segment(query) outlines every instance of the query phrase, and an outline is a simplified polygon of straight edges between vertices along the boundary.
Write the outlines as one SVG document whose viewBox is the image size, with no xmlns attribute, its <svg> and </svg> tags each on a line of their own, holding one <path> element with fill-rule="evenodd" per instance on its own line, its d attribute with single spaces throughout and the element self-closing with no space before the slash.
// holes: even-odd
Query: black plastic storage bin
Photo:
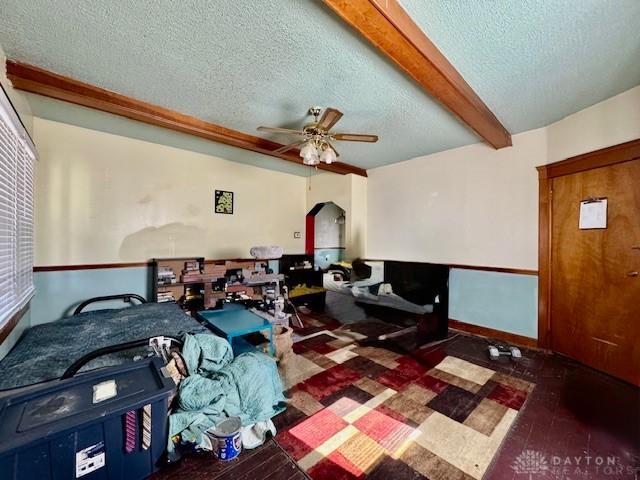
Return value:
<svg viewBox="0 0 640 480">
<path fill-rule="evenodd" d="M 19 480 L 120 479 L 132 480 L 143 479 L 156 470 L 167 445 L 168 424 L 167 417 L 169 397 L 175 389 L 174 381 L 163 374 L 161 359 L 155 358 L 81 374 L 71 379 L 49 382 L 0 397 L 0 480 Z M 125 414 L 131 411 L 136 411 L 137 426 L 128 430 L 135 433 L 135 446 L 131 454 L 125 451 Z M 143 448 L 143 419 L 145 415 L 142 408 L 151 404 L 151 428 L 150 447 Z M 145 445 L 149 443 L 149 438 L 145 436 Z"/>
</svg>

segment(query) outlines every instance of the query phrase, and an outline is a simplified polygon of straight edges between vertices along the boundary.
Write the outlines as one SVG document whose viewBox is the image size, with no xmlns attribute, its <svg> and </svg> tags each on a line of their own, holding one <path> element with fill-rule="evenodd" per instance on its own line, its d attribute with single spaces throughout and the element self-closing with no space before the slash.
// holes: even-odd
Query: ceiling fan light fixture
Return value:
<svg viewBox="0 0 640 480">
<path fill-rule="evenodd" d="M 300 152 L 300 156 L 303 158 L 303 163 L 306 165 L 318 165 L 319 161 L 318 151 L 312 141 L 308 141 L 303 147 Z"/>
<path fill-rule="evenodd" d="M 320 161 L 327 163 L 325 164 L 330 164 L 336 160 L 336 154 L 334 150 L 329 146 L 327 146 L 323 151 L 320 157 Z"/>
<path fill-rule="evenodd" d="M 314 154 L 311 155 L 303 158 L 303 162 L 305 165 L 314 166 L 319 164 L 320 160 L 317 154 L 313 155 Z"/>
<path fill-rule="evenodd" d="M 323 111 L 322 107 L 311 107 L 308 112 L 315 117 L 314 122 L 306 124 L 297 130 L 287 128 L 258 126 L 259 131 L 281 134 L 296 135 L 299 139 L 286 145 L 280 145 L 270 153 L 280 156 L 291 149 L 301 147 L 299 154 L 305 165 L 316 166 L 321 163 L 330 164 L 337 161 L 338 154 L 333 148 L 329 141 L 345 141 L 374 143 L 378 141 L 377 135 L 367 134 L 335 133 L 329 132 L 332 128 L 343 116 L 342 112 L 334 108 L 327 108 Z"/>
<path fill-rule="evenodd" d="M 307 141 L 301 149 L 300 151 L 300 155 L 302 158 L 306 158 L 316 154 L 317 157 L 318 153 L 317 150 L 315 146 L 312 141 Z"/>
</svg>

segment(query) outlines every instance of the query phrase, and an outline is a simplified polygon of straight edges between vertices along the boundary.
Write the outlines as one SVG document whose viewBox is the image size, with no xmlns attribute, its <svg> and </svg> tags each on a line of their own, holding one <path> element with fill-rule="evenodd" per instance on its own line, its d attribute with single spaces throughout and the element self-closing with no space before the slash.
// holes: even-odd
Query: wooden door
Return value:
<svg viewBox="0 0 640 480">
<path fill-rule="evenodd" d="M 558 177 L 552 179 L 551 324 L 551 350 L 567 355 L 593 367 L 640 386 L 640 174 L 640 160 L 635 160 Z M 607 229 L 579 230 L 580 201 L 590 198 L 608 198 Z"/>
</svg>

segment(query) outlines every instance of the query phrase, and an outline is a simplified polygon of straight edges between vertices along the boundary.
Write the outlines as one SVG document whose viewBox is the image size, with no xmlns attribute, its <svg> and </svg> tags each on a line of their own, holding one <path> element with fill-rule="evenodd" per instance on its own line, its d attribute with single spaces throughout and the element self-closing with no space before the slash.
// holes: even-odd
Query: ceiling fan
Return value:
<svg viewBox="0 0 640 480">
<path fill-rule="evenodd" d="M 339 110 L 332 108 L 326 108 L 323 112 L 321 107 L 310 107 L 309 114 L 315 117 L 314 121 L 303 126 L 301 130 L 261 126 L 256 129 L 265 132 L 295 135 L 303 138 L 284 146 L 274 151 L 274 153 L 283 153 L 293 148 L 303 145 L 300 152 L 304 164 L 313 166 L 318 165 L 321 161 L 329 164 L 335 161 L 339 155 L 330 141 L 378 142 L 378 136 L 366 134 L 333 133 L 329 130 L 340 120 L 343 115 Z"/>
</svg>

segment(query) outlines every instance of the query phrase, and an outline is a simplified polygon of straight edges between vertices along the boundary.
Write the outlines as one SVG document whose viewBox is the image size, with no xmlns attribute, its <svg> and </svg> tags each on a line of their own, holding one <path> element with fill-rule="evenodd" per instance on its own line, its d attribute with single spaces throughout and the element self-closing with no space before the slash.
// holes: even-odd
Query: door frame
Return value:
<svg viewBox="0 0 640 480">
<path fill-rule="evenodd" d="M 552 281 L 551 274 L 552 250 L 551 245 L 552 233 L 552 190 L 554 178 L 634 160 L 640 159 L 640 138 L 631 141 L 579 155 L 557 162 L 537 167 L 539 179 L 539 200 L 538 283 L 538 348 L 552 349 L 551 338 L 552 321 L 551 314 L 551 293 Z"/>
</svg>

